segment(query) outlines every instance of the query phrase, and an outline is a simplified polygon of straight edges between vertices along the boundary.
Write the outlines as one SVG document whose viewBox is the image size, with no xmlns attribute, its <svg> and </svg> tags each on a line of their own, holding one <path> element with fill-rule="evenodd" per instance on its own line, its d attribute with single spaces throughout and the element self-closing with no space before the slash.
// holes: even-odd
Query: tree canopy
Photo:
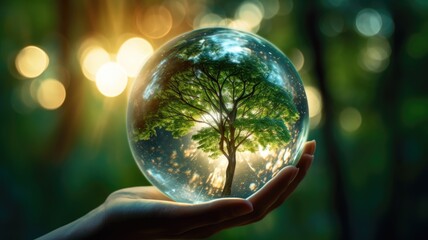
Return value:
<svg viewBox="0 0 428 240">
<path fill-rule="evenodd" d="M 160 82 L 162 86 L 156 90 L 155 97 L 158 106 L 156 110 L 149 113 L 145 116 L 145 126 L 139 133 L 139 139 L 146 140 L 157 134 L 156 129 L 163 129 L 170 132 L 175 137 L 180 137 L 193 132 L 192 139 L 198 143 L 198 148 L 208 153 L 213 158 L 223 155 L 228 159 L 229 163 L 226 175 L 226 184 L 222 195 L 229 195 L 235 167 L 237 151 L 246 151 L 255 152 L 259 146 L 275 148 L 282 146 L 290 140 L 290 133 L 286 124 L 297 121 L 299 116 L 290 93 L 283 87 L 269 81 L 269 66 L 263 63 L 261 59 L 253 56 L 250 52 L 240 54 L 224 52 L 213 42 L 205 41 L 199 41 L 179 53 L 172 64 L 168 65 L 160 75 Z"/>
</svg>

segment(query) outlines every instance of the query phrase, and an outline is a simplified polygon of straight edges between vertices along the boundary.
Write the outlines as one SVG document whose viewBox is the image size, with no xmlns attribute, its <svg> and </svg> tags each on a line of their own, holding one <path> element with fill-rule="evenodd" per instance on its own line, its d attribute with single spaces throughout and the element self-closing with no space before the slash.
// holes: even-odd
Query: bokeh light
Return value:
<svg viewBox="0 0 428 240">
<path fill-rule="evenodd" d="M 304 57 L 303 53 L 297 48 L 293 48 L 295 49 L 292 49 L 290 54 L 289 55 L 290 59 L 295 67 L 297 71 L 299 71 L 303 68 L 305 60 Z"/>
<path fill-rule="evenodd" d="M 186 7 L 183 1 L 171 0 L 165 0 L 163 4 L 169 11 L 171 15 L 173 24 L 172 28 L 177 27 L 182 23 L 186 15 Z"/>
<path fill-rule="evenodd" d="M 309 113 L 310 121 L 310 128 L 312 129 L 316 128 L 319 124 L 321 120 L 322 116 L 322 111 L 323 105 L 321 95 L 318 89 L 312 86 L 306 86 L 305 89 L 306 94 L 308 102 Z"/>
<path fill-rule="evenodd" d="M 357 15 L 355 24 L 358 31 L 360 33 L 365 36 L 373 36 L 379 33 L 382 27 L 382 18 L 378 11 L 377 11 L 373 9 L 368 8 L 361 10 Z"/>
<path fill-rule="evenodd" d="M 236 19 L 244 22 L 248 24 L 249 30 L 254 31 L 252 32 L 257 32 L 257 31 L 262 20 L 264 16 L 264 12 L 263 5 L 259 4 L 255 4 L 258 2 L 253 2 L 247 1 L 240 5 L 236 12 L 235 17 Z M 243 29 L 246 30 L 248 29 Z"/>
<path fill-rule="evenodd" d="M 113 62 L 109 62 L 102 65 L 98 71 L 96 75 L 96 85 L 99 91 L 105 96 L 110 97 L 114 97 L 120 95 L 125 89 L 127 85 L 128 79 L 127 74 L 124 68 L 117 63 Z"/>
<path fill-rule="evenodd" d="M 49 58 L 45 51 L 38 47 L 34 46 L 27 46 L 20 51 L 17 56 L 15 62 L 16 68 L 21 75 L 27 78 L 34 78 L 39 76 L 45 71 L 49 64 Z"/>
<path fill-rule="evenodd" d="M 269 19 L 273 17 L 278 14 L 279 10 L 279 0 L 266 0 L 264 1 L 245 1 L 235 10 L 235 14 L 233 18 L 224 17 L 224 16 L 208 11 L 197 16 L 194 20 L 193 25 L 194 29 L 202 28 L 207 27 L 226 27 L 234 29 L 256 33 L 258 32 L 261 23 L 263 19 Z M 267 9 L 265 12 L 265 8 Z"/>
<path fill-rule="evenodd" d="M 270 19 L 276 15 L 278 14 L 280 8 L 280 4 L 279 0 L 260 0 L 260 2 L 263 6 L 264 10 L 264 16 L 262 16 L 266 19 Z"/>
<path fill-rule="evenodd" d="M 110 54 L 103 48 L 99 46 L 91 46 L 86 49 L 83 52 L 80 60 L 81 62 L 82 71 L 86 78 L 90 80 L 95 81 L 96 79 L 96 75 L 101 66 L 106 63 L 110 61 Z"/>
<path fill-rule="evenodd" d="M 149 38 L 158 39 L 163 37 L 169 33 L 173 25 L 173 19 L 170 11 L 166 7 L 162 6 L 152 6 L 145 11 L 141 12 L 137 15 L 137 25 L 140 32 Z"/>
<path fill-rule="evenodd" d="M 224 20 L 219 15 L 212 13 L 206 13 L 208 14 L 203 14 L 196 18 L 195 17 L 194 25 L 193 23 L 194 27 L 195 28 L 214 27 L 219 26 L 221 25 L 221 21 Z"/>
<path fill-rule="evenodd" d="M 362 118 L 361 114 L 357 109 L 352 107 L 348 107 L 341 111 L 339 118 L 339 121 L 341 128 L 347 132 L 352 132 L 356 131 L 360 127 L 362 122 Z"/>
<path fill-rule="evenodd" d="M 366 47 L 361 50 L 359 63 L 362 68 L 367 71 L 377 73 L 381 72 L 386 69 L 389 63 L 389 59 L 391 52 L 391 48 L 389 43 L 387 39 L 382 37 L 378 36 L 376 37 L 372 37 L 368 39 Z"/>
<path fill-rule="evenodd" d="M 37 91 L 37 99 L 41 107 L 42 107 L 49 110 L 53 110 L 58 108 L 64 103 L 66 96 L 66 91 L 64 85 L 59 81 L 55 79 L 46 79 L 41 82 L 39 87 Z"/>
<path fill-rule="evenodd" d="M 147 60 L 153 53 L 153 48 L 151 44 L 146 40 L 142 38 L 135 37 L 127 40 L 123 43 L 119 49 L 117 56 L 117 61 L 126 71 L 128 76 L 134 78 L 137 76 L 141 68 Z"/>
<path fill-rule="evenodd" d="M 245 21 L 240 19 L 236 19 L 228 23 L 227 27 L 234 29 L 240 30 L 243 31 L 254 32 L 258 29 L 254 29 Z"/>
<path fill-rule="evenodd" d="M 385 37 L 390 37 L 394 31 L 395 29 L 395 24 L 389 12 L 384 11 L 380 11 L 380 13 L 382 21 L 382 27 L 379 33 L 381 35 Z"/>
</svg>

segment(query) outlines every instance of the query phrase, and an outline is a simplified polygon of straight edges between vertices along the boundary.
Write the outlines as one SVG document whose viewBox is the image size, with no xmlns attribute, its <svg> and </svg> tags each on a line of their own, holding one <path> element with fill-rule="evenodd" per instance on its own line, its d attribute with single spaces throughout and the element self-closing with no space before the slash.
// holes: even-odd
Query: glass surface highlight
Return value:
<svg viewBox="0 0 428 240">
<path fill-rule="evenodd" d="M 143 173 L 150 182 L 175 201 L 193 203 L 202 202 L 223 197 L 236 197 L 247 198 L 259 190 L 284 167 L 297 164 L 308 132 L 308 105 L 301 78 L 288 58 L 279 50 L 265 39 L 249 33 L 223 28 L 207 28 L 186 33 L 172 40 L 157 50 L 144 66 L 134 83 L 128 104 L 127 122 L 129 143 L 136 162 Z"/>
</svg>

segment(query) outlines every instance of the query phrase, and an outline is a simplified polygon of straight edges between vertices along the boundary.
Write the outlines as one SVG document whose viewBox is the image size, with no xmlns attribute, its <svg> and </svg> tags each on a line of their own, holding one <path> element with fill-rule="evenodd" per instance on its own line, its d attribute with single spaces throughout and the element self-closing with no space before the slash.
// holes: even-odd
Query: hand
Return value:
<svg viewBox="0 0 428 240">
<path fill-rule="evenodd" d="M 304 177 L 312 162 L 315 149 L 315 141 L 307 142 L 302 155 L 296 167 L 289 166 L 282 170 L 258 192 L 247 199 L 233 198 L 227 198 L 210 201 L 205 203 L 193 204 L 177 203 L 168 198 L 154 187 L 138 187 L 122 189 L 111 194 L 102 205 L 85 216 L 45 236 L 45 238 L 92 238 L 115 239 L 150 239 L 165 238 L 169 239 L 186 238 L 204 238 L 220 231 L 231 227 L 249 224 L 260 220 L 270 212 L 282 204 L 285 200 L 295 189 Z"/>
</svg>

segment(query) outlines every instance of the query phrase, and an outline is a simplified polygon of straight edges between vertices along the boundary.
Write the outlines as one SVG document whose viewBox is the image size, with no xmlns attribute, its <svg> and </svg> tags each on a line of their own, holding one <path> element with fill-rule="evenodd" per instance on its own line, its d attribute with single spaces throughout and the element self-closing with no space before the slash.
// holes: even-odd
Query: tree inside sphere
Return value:
<svg viewBox="0 0 428 240">
<path fill-rule="evenodd" d="M 288 58 L 269 42 L 256 35 L 226 28 L 208 28 L 193 31 L 182 35 L 172 40 L 157 50 L 144 66 L 134 83 L 128 103 L 127 124 L 129 142 L 134 157 L 139 167 L 148 180 L 173 200 L 192 203 L 202 202 L 222 197 L 249 197 L 262 187 L 285 166 L 294 165 L 299 157 L 308 132 L 308 107 L 305 93 L 301 78 Z"/>
</svg>

